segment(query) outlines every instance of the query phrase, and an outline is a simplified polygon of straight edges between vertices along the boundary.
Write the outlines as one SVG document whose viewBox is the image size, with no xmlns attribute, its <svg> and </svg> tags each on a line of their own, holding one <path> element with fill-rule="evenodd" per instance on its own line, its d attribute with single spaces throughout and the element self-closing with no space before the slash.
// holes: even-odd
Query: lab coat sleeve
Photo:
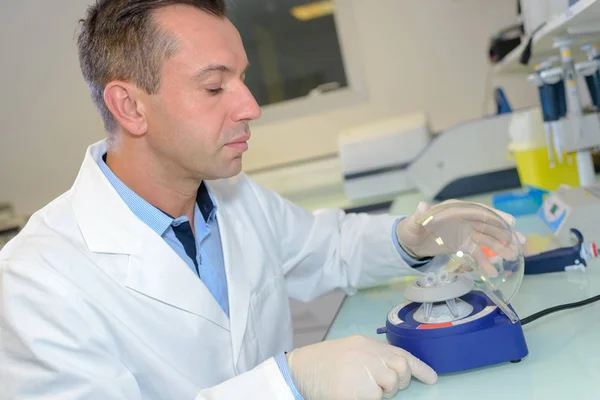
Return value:
<svg viewBox="0 0 600 400">
<path fill-rule="evenodd" d="M 141 400 L 142 396 L 135 377 L 119 360 L 118 354 L 110 345 L 110 336 L 103 333 L 99 324 L 95 324 L 95 317 L 84 300 L 71 285 L 56 274 L 43 268 L 20 265 L 0 264 L 0 398 L 15 400 L 81 400 Z M 243 398 L 271 400 L 291 400 L 295 399 L 274 358 L 270 358 L 253 369 L 213 387 L 203 390 L 196 396 L 196 400 L 225 400 Z"/>
<path fill-rule="evenodd" d="M 393 232 L 399 216 L 387 215 L 370 215 L 362 213 L 346 213 L 342 210 L 336 209 L 321 210 L 310 213 L 275 193 L 250 181 L 257 196 L 263 205 L 263 211 L 273 228 L 289 295 L 301 301 L 310 301 L 331 290 L 341 288 L 348 294 L 354 294 L 358 289 L 375 285 L 394 277 L 420 274 L 417 269 L 411 267 L 398 251 Z"/>
<path fill-rule="evenodd" d="M 54 274 L 44 269 L 26 265 L 12 265 L 0 263 L 0 392 L 3 398 L 17 400 L 47 399 L 51 400 L 98 399 L 131 400 L 142 399 L 134 377 L 106 346 L 106 339 L 102 339 L 94 326 L 94 319 L 87 315 L 87 307 L 73 289 Z"/>
<path fill-rule="evenodd" d="M 218 400 L 241 399 L 284 400 L 296 400 L 279 369 L 277 363 L 274 358 L 270 358 L 253 369 L 237 376 L 218 385 L 201 391 L 196 398 L 196 400 Z"/>
</svg>

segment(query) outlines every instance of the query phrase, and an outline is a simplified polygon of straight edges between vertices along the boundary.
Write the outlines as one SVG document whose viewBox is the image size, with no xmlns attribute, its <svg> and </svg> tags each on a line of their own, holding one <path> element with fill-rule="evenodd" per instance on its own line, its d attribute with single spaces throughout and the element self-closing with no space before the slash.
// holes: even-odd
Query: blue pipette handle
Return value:
<svg viewBox="0 0 600 400">
<path fill-rule="evenodd" d="M 546 84 L 543 88 L 547 104 L 548 121 L 558 121 L 561 117 L 562 108 L 561 99 L 560 87 L 562 86 L 562 81 L 555 84 Z"/>
<path fill-rule="evenodd" d="M 600 109 L 599 101 L 600 97 L 600 72 L 596 72 L 593 74 L 585 77 L 586 83 L 593 103 L 596 109 Z"/>
<path fill-rule="evenodd" d="M 544 122 L 546 122 L 550 121 L 550 112 L 549 107 L 545 85 L 544 86 L 540 86 L 538 89 L 540 100 L 542 111 L 543 118 Z"/>
</svg>

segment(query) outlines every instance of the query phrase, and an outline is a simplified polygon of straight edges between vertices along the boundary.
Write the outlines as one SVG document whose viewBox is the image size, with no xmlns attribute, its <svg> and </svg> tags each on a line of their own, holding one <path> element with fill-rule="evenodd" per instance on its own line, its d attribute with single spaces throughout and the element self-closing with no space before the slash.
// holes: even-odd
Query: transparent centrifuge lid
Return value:
<svg viewBox="0 0 600 400">
<path fill-rule="evenodd" d="M 482 291 L 516 323 L 517 317 L 508 306 L 518 291 L 523 279 L 524 271 L 524 259 L 518 234 L 499 214 L 484 206 L 474 203 L 450 201 L 440 204 L 424 214 L 417 222 L 430 237 L 427 243 L 437 243 L 436 257 L 425 267 L 421 271 L 425 273 L 448 274 L 461 276 L 473 281 L 475 288 Z"/>
</svg>

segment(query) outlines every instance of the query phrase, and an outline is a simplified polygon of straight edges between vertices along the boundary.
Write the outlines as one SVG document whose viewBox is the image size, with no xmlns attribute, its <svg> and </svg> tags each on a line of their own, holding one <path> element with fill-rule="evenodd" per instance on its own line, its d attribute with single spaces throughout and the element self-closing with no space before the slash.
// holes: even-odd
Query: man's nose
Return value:
<svg viewBox="0 0 600 400">
<path fill-rule="evenodd" d="M 262 112 L 256 100 L 250 91 L 246 86 L 242 84 L 240 96 L 240 100 L 236 111 L 234 115 L 234 121 L 249 121 L 259 119 L 262 113 Z"/>
</svg>

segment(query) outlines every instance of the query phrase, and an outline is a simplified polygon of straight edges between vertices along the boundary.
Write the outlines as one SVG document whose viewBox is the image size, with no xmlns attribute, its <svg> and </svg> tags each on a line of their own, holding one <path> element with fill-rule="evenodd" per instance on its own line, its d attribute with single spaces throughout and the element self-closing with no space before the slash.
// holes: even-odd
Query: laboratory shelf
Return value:
<svg viewBox="0 0 600 400">
<path fill-rule="evenodd" d="M 524 38 L 523 42 L 500 62 L 494 66 L 494 75 L 522 74 L 534 71 L 536 64 L 552 56 L 558 56 L 559 52 L 554 46 L 555 40 L 561 38 L 568 38 L 573 40 L 572 53 L 576 61 L 584 60 L 586 56 L 584 52 L 580 50 L 582 44 L 600 41 L 600 0 L 580 0 L 562 13 L 552 16 L 533 36 L 531 52 L 531 57 L 527 65 L 521 65 L 520 57 L 527 45 L 528 38 Z"/>
</svg>

